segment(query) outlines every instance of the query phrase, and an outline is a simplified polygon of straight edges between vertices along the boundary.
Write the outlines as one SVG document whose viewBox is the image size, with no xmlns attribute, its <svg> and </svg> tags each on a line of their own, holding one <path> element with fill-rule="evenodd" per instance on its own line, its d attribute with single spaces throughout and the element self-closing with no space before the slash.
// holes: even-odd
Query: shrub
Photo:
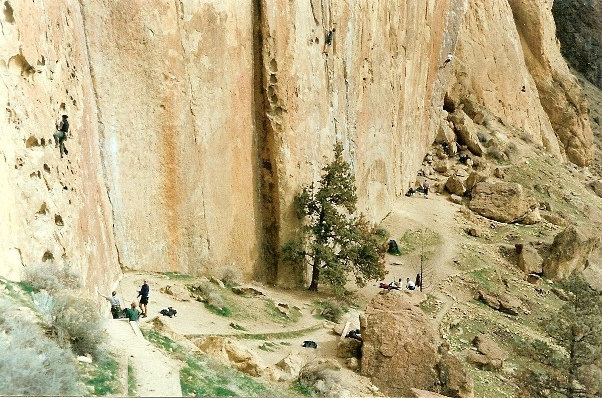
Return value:
<svg viewBox="0 0 602 398">
<path fill-rule="evenodd" d="M 0 395 L 5 396 L 13 395 L 48 396 L 82 395 L 86 392 L 83 384 L 79 381 L 72 356 L 58 347 L 56 343 L 46 337 L 40 327 L 34 323 L 23 318 L 22 312 L 12 311 L 4 304 L 0 309 L 0 328 L 5 332 L 0 334 L 0 376 Z"/>
<path fill-rule="evenodd" d="M 335 368 L 327 363 L 322 364 L 314 364 L 306 365 L 301 371 L 298 377 L 297 381 L 301 390 L 304 391 L 310 392 L 315 395 L 329 397 L 340 396 L 339 386 L 341 382 L 341 377 L 336 372 Z"/>
<path fill-rule="evenodd" d="M 329 300 L 321 301 L 316 303 L 319 310 L 319 314 L 328 320 L 337 323 L 341 320 L 340 319 L 344 312 L 343 308 L 336 302 Z"/>
<path fill-rule="evenodd" d="M 206 300 L 207 304 L 218 309 L 222 309 L 225 307 L 225 303 L 223 299 L 219 293 L 214 291 L 208 295 Z"/>
<path fill-rule="evenodd" d="M 99 353 L 99 349 L 105 337 L 102 331 L 101 321 L 100 316 L 93 302 L 71 296 L 59 296 L 55 301 L 51 311 L 52 321 L 51 325 L 60 345 L 71 348 L 75 353 L 80 355 L 91 354 L 95 355 Z"/>
<path fill-rule="evenodd" d="M 44 289 L 52 293 L 64 290 L 74 290 L 81 287 L 81 277 L 79 273 L 66 265 L 57 266 L 47 263 L 35 265 L 25 268 L 25 281 L 29 283 L 32 287 L 38 290 Z"/>
<path fill-rule="evenodd" d="M 225 284 L 229 286 L 235 286 L 239 284 L 242 278 L 239 270 L 233 267 L 227 266 L 221 269 L 219 274 L 222 281 Z"/>
</svg>

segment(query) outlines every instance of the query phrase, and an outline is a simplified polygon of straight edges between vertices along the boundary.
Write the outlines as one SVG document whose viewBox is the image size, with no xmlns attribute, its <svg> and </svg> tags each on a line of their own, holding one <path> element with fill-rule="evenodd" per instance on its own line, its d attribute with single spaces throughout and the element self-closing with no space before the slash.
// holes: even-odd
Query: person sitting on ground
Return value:
<svg viewBox="0 0 602 398">
<path fill-rule="evenodd" d="M 388 286 L 388 290 L 400 290 L 400 287 L 397 282 L 393 281 L 391 281 Z"/>
<path fill-rule="evenodd" d="M 117 296 L 115 291 L 113 291 L 110 296 L 105 296 L 98 292 L 99 295 L 109 301 L 111 305 L 111 312 L 114 320 L 120 318 L 122 312 L 120 298 Z"/>
<path fill-rule="evenodd" d="M 53 135 L 55 143 L 55 147 L 60 147 L 60 152 L 61 158 L 68 153 L 67 149 L 65 147 L 64 143 L 67 138 L 68 130 L 69 129 L 68 116 L 63 114 L 61 122 L 56 124 L 56 130 Z"/>
<path fill-rule="evenodd" d="M 406 193 L 405 192 L 405 196 L 410 197 L 417 192 L 413 187 L 410 187 Z"/>
<path fill-rule="evenodd" d="M 134 321 L 138 321 L 141 313 L 137 308 L 137 303 L 132 301 L 131 306 L 131 307 L 126 309 L 125 312 L 126 317 L 128 318 L 130 322 Z"/>
<path fill-rule="evenodd" d="M 410 278 L 407 278 L 406 284 L 406 288 L 409 290 L 415 290 L 415 286 L 416 287 L 413 281 L 410 280 Z"/>
</svg>

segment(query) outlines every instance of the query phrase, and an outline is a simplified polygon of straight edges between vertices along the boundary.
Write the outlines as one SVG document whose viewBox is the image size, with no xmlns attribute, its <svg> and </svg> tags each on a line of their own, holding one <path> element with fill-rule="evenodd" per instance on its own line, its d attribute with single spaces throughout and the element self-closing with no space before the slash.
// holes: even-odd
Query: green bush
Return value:
<svg viewBox="0 0 602 398">
<path fill-rule="evenodd" d="M 25 281 L 31 285 L 34 289 L 39 290 L 43 289 L 49 292 L 53 293 L 66 290 L 74 290 L 81 287 L 81 276 L 77 271 L 73 270 L 66 265 L 61 266 L 57 266 L 47 263 L 30 266 L 25 269 Z"/>
<path fill-rule="evenodd" d="M 102 332 L 101 318 L 93 302 L 75 297 L 71 296 L 59 296 L 55 300 L 51 313 L 51 325 L 54 332 L 60 345 L 71 348 L 76 354 L 81 355 L 90 354 L 97 355 L 106 335 Z"/>
<path fill-rule="evenodd" d="M 12 311 L 8 305 L 1 305 L 0 311 L 0 340 L 0 395 L 5 396 L 19 395 L 38 396 L 84 395 L 85 387 L 79 380 L 73 357 L 59 347 L 56 343 L 45 336 L 42 329 L 32 321 L 23 318 L 23 312 Z"/>
<path fill-rule="evenodd" d="M 316 303 L 316 307 L 317 307 L 321 316 L 330 321 L 337 323 L 341 320 L 340 319 L 344 312 L 344 310 L 340 304 L 334 301 L 330 300 L 323 300 L 325 301 L 320 301 Z"/>
<path fill-rule="evenodd" d="M 228 286 L 235 286 L 239 284 L 241 280 L 241 275 L 239 270 L 233 267 L 228 266 L 221 268 L 220 273 L 220 278 L 223 283 Z"/>
</svg>

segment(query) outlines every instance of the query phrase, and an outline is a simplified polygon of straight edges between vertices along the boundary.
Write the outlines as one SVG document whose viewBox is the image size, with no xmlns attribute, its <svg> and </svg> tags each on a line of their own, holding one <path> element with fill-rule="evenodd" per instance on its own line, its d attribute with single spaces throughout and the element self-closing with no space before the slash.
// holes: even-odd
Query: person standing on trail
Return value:
<svg viewBox="0 0 602 398">
<path fill-rule="evenodd" d="M 425 178 L 422 185 L 423 191 L 425 198 L 428 198 L 428 196 L 430 185 L 429 181 Z"/>
<path fill-rule="evenodd" d="M 98 292 L 99 295 L 109 301 L 111 305 L 111 311 L 113 318 L 114 319 L 118 319 L 120 316 L 122 309 L 121 310 L 121 305 L 120 298 L 117 296 L 115 291 L 113 291 L 110 296 L 105 296 Z"/>
<path fill-rule="evenodd" d="M 149 286 L 146 279 L 144 281 L 143 285 L 142 285 L 137 297 L 140 297 L 140 307 L 142 311 L 142 316 L 143 318 L 147 317 L 147 308 L 149 296 Z"/>
<path fill-rule="evenodd" d="M 66 115 L 62 115 L 62 120 L 56 124 L 56 131 L 53 135 L 55 143 L 55 147 L 59 147 L 60 149 L 61 158 L 69 153 L 65 147 L 64 142 L 67 138 L 68 130 L 69 129 L 68 116 Z"/>
</svg>

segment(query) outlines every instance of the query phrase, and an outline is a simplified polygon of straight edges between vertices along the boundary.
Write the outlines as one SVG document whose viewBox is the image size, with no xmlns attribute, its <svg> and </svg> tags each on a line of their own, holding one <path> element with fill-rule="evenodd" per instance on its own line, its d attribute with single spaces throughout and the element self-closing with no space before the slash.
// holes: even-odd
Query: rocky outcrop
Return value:
<svg viewBox="0 0 602 398">
<path fill-rule="evenodd" d="M 472 189 L 472 197 L 469 203 L 469 208 L 475 212 L 485 217 L 498 221 L 508 223 L 513 223 L 518 222 L 528 224 L 532 224 L 540 221 L 538 204 L 534 198 L 525 191 L 521 185 L 515 183 L 499 182 L 480 182 Z"/>
<path fill-rule="evenodd" d="M 484 153 L 484 149 L 481 144 L 478 137 L 476 124 L 470 119 L 463 110 L 457 110 L 448 116 L 448 118 L 453 124 L 456 135 L 460 144 L 466 145 L 469 150 L 474 154 L 481 157 Z"/>
<path fill-rule="evenodd" d="M 196 342 L 196 346 L 208 355 L 217 359 L 225 363 L 242 372 L 254 377 L 265 375 L 269 373 L 269 369 L 261 360 L 257 355 L 243 346 L 230 339 L 217 336 L 210 336 Z"/>
<path fill-rule="evenodd" d="M 542 264 L 543 260 L 536 248 L 530 244 L 516 244 L 515 247 L 518 255 L 517 264 L 518 266 L 524 273 L 529 274 L 535 273 L 536 274 L 542 274 Z"/>
<path fill-rule="evenodd" d="M 411 394 L 411 389 L 416 388 L 434 391 L 441 389 L 447 392 L 452 392 L 454 397 L 467 398 L 472 397 L 472 382 L 463 372 L 459 362 L 446 352 L 439 356 L 435 342 L 435 338 L 428 319 L 422 311 L 408 302 L 403 294 L 388 294 L 375 297 L 360 318 L 363 342 L 362 349 L 361 374 L 370 377 L 375 385 L 390 396 L 406 396 Z"/>
<path fill-rule="evenodd" d="M 485 370 L 498 370 L 502 368 L 505 360 L 510 356 L 504 351 L 492 340 L 488 337 L 483 335 L 477 335 L 473 340 L 473 344 L 476 348 L 477 351 L 470 351 L 467 358 L 468 361 Z"/>
<path fill-rule="evenodd" d="M 589 266 L 588 258 L 593 251 L 601 245 L 601 238 L 598 236 L 589 236 L 583 231 L 573 226 L 569 226 L 555 237 L 548 256 L 545 259 L 543 263 L 543 272 L 546 277 L 553 280 L 561 280 L 565 279 L 571 275 L 582 271 Z"/>
<path fill-rule="evenodd" d="M 507 124 L 530 136 L 532 141 L 543 146 L 551 153 L 580 165 L 585 165 L 592 161 L 592 133 L 587 112 L 587 105 L 575 78 L 570 72 L 560 52 L 555 36 L 555 27 L 551 11 L 552 0 L 514 0 L 506 2 L 471 2 L 463 20 L 456 49 L 457 62 L 453 62 L 454 80 L 448 91 L 448 109 L 464 105 L 465 110 L 483 107 Z"/>
<path fill-rule="evenodd" d="M 534 81 L 541 98 L 545 98 L 541 103 L 548 117 L 563 150 L 570 161 L 580 166 L 587 166 L 593 159 L 593 135 L 589 118 L 588 104 L 576 79 L 571 73 L 560 52 L 559 44 L 556 36 L 555 25 L 551 11 L 553 0 L 514 0 L 509 2 L 517 29 L 519 33 L 527 67 Z"/>
<path fill-rule="evenodd" d="M 552 10 L 557 29 L 557 35 L 561 45 L 561 51 L 571 66 L 581 73 L 592 83 L 602 89 L 602 27 L 600 23 L 602 19 L 602 0 L 589 0 L 585 1 L 569 0 L 554 0 Z"/>
</svg>

